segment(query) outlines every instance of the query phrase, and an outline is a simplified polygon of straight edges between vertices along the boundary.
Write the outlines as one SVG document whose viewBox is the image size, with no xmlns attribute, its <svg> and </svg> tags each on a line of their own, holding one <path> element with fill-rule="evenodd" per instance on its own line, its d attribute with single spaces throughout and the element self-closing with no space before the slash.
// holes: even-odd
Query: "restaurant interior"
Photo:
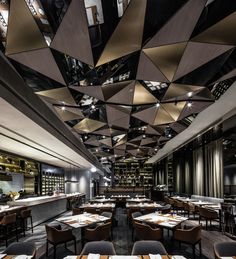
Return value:
<svg viewBox="0 0 236 259">
<path fill-rule="evenodd" d="M 236 44 L 236 1 L 224 0 L 0 0 L 0 259 L 126 259 L 178 259 L 201 258 L 205 259 L 236 258 Z"/>
</svg>

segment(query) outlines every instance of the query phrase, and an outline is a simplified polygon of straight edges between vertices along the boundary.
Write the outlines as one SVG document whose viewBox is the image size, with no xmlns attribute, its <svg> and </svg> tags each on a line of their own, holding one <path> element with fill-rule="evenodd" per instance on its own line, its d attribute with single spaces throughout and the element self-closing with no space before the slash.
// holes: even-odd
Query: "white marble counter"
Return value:
<svg viewBox="0 0 236 259">
<path fill-rule="evenodd" d="M 84 195 L 81 193 L 73 193 L 71 194 L 63 194 L 48 196 L 30 197 L 30 198 L 15 200 L 17 201 L 12 201 L 8 202 L 8 205 L 15 206 L 33 206 L 50 202 L 56 201 L 62 199 L 66 199 L 70 197 Z"/>
</svg>

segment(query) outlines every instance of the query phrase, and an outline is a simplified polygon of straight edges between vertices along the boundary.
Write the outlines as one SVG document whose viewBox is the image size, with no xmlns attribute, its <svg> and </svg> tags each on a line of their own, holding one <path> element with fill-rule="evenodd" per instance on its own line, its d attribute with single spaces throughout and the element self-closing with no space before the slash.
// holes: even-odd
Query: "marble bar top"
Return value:
<svg viewBox="0 0 236 259">
<path fill-rule="evenodd" d="M 33 206 L 46 203 L 51 202 L 57 201 L 61 199 L 67 199 L 67 198 L 80 195 L 82 196 L 85 194 L 80 193 L 76 193 L 74 194 L 61 194 L 49 196 L 44 196 L 32 197 L 24 199 L 20 199 L 15 201 L 11 201 L 7 202 L 8 205 L 13 206 Z"/>
</svg>

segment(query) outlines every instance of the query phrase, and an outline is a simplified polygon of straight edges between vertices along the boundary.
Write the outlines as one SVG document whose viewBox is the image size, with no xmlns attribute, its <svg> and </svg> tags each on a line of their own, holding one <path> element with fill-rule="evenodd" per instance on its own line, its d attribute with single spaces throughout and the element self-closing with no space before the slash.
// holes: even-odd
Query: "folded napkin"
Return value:
<svg viewBox="0 0 236 259">
<path fill-rule="evenodd" d="M 235 257 L 221 257 L 221 259 L 233 259 Z"/>
<path fill-rule="evenodd" d="M 95 254 L 89 253 L 87 259 L 99 259 L 100 258 L 100 254 Z"/>
<path fill-rule="evenodd" d="M 0 259 L 4 258 L 6 255 L 7 254 L 0 254 Z"/>
<path fill-rule="evenodd" d="M 65 257 L 63 258 L 65 259 L 77 259 L 77 256 L 67 256 Z"/>
<path fill-rule="evenodd" d="M 162 256 L 159 254 L 149 254 L 150 259 L 162 259 Z"/>
<path fill-rule="evenodd" d="M 31 259 L 32 257 L 33 256 L 23 255 L 19 255 L 13 258 L 16 259 Z"/>
<path fill-rule="evenodd" d="M 174 255 L 176 256 L 172 256 L 172 259 L 187 259 L 183 256 L 179 255 Z"/>
</svg>

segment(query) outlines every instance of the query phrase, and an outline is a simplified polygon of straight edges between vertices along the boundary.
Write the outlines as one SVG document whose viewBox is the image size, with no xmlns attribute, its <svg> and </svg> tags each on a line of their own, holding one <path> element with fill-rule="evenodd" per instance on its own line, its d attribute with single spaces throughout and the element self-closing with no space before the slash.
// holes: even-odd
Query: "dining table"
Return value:
<svg viewBox="0 0 236 259">
<path fill-rule="evenodd" d="M 56 219 L 56 221 L 69 226 L 73 228 L 82 228 L 101 222 L 106 222 L 110 220 L 110 218 L 98 214 L 84 213 L 82 214 L 71 216 L 61 217 Z"/>
<path fill-rule="evenodd" d="M 142 209 L 147 208 L 155 208 L 160 209 L 164 206 L 160 204 L 155 202 L 151 203 L 144 203 L 146 202 L 138 203 L 128 203 L 128 201 L 126 204 L 126 208 L 138 208 Z"/>
<path fill-rule="evenodd" d="M 150 259 L 152 258 L 148 255 L 137 255 L 139 256 L 133 255 L 100 255 L 99 259 Z M 161 255 L 161 258 L 164 259 L 187 259 L 183 256 L 177 255 Z M 63 258 L 65 259 L 87 259 L 89 258 L 88 255 L 78 255 L 76 256 L 69 256 Z"/>
<path fill-rule="evenodd" d="M 179 225 L 187 220 L 189 218 L 169 213 L 163 214 L 157 212 L 153 212 L 155 213 L 152 213 L 140 216 L 135 218 L 135 221 L 137 221 L 149 224 L 155 226 L 161 227 L 162 228 L 166 228 L 172 230 L 176 229 Z"/>
<path fill-rule="evenodd" d="M 85 204 L 87 203 L 81 205 L 79 208 L 82 209 L 90 208 L 94 208 L 98 210 L 100 209 L 107 208 L 114 209 L 116 205 L 115 203 L 103 203 L 97 202 L 99 203 L 89 203 Z"/>
</svg>

